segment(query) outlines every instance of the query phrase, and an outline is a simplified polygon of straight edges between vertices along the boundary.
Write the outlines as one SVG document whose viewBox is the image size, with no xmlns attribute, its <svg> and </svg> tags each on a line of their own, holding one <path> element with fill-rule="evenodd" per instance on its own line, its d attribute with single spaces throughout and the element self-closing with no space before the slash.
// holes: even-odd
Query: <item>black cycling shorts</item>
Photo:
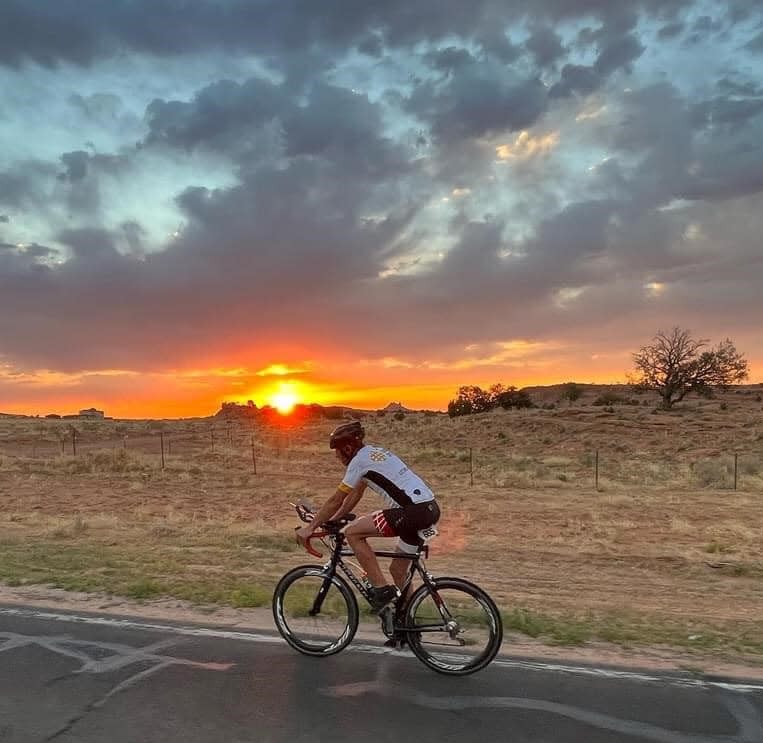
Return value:
<svg viewBox="0 0 763 743">
<path fill-rule="evenodd" d="M 382 510 L 374 513 L 374 521 L 381 536 L 399 536 L 402 542 L 412 546 L 418 545 L 420 541 L 418 531 L 436 524 L 440 517 L 440 509 L 435 500 L 413 504 L 409 506 Z"/>
</svg>

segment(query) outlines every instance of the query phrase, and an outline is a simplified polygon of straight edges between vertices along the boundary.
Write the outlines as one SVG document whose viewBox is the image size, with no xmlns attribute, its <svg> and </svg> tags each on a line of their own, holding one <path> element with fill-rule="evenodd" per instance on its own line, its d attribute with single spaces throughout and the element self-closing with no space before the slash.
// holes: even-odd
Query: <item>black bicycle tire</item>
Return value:
<svg viewBox="0 0 763 743">
<path fill-rule="evenodd" d="M 303 654 L 318 657 L 326 657 L 340 652 L 345 649 L 353 639 L 357 631 L 359 623 L 359 611 L 356 598 L 348 583 L 341 576 L 334 574 L 331 578 L 332 583 L 339 591 L 345 600 L 348 610 L 347 628 L 337 644 L 323 650 L 312 649 L 306 644 L 301 642 L 290 633 L 283 617 L 283 597 L 287 589 L 299 578 L 307 575 L 316 576 L 327 575 L 323 569 L 314 565 L 303 565 L 290 570 L 281 578 L 274 591 L 272 603 L 273 615 L 276 627 L 281 635 L 291 647 Z"/>
<path fill-rule="evenodd" d="M 500 613 L 494 601 L 484 590 L 475 584 L 460 578 L 446 577 L 432 579 L 436 588 L 449 588 L 463 591 L 480 601 L 488 610 L 493 619 L 495 631 L 487 650 L 472 663 L 460 668 L 454 668 L 446 664 L 436 662 L 430 654 L 422 647 L 420 637 L 414 632 L 408 632 L 408 645 L 416 657 L 429 668 L 441 674 L 453 676 L 463 676 L 471 674 L 484 668 L 492 662 L 500 650 L 503 638 L 503 625 Z M 430 589 L 426 584 L 422 584 L 413 594 L 408 601 L 405 610 L 405 626 L 412 629 L 415 625 L 412 613 L 423 599 L 430 594 Z"/>
</svg>

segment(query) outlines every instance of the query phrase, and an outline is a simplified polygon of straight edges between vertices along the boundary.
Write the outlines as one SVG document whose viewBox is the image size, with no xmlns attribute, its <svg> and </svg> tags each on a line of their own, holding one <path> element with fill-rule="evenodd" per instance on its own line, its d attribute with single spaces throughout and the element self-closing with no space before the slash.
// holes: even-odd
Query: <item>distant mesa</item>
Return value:
<svg viewBox="0 0 763 743">
<path fill-rule="evenodd" d="M 100 411 L 93 407 L 94 408 L 83 409 L 79 411 L 78 417 L 83 418 L 104 419 L 105 415 L 104 411 Z"/>
<path fill-rule="evenodd" d="M 223 402 L 214 417 L 232 420 L 280 420 L 287 419 L 291 421 L 299 420 L 361 418 L 368 415 L 370 411 L 342 406 L 323 406 L 315 403 L 309 404 L 297 404 L 289 414 L 283 414 L 273 407 L 265 406 L 259 408 L 251 402 L 245 405 L 233 402 Z"/>
<path fill-rule="evenodd" d="M 67 414 L 59 417 L 66 420 L 79 420 L 83 419 L 90 420 L 112 420 L 105 415 L 104 411 L 98 410 L 95 408 L 81 409 L 78 414 Z M 45 417 L 53 417 L 51 414 Z"/>
<path fill-rule="evenodd" d="M 405 407 L 399 402 L 392 401 L 388 405 L 381 409 L 382 412 L 389 413 L 402 412 L 406 413 L 413 412 L 412 410 Z"/>
<path fill-rule="evenodd" d="M 78 414 L 70 414 L 62 415 L 55 413 L 49 413 L 43 416 L 45 419 L 58 420 L 64 419 L 67 420 L 78 420 L 82 419 L 97 420 L 113 420 L 113 418 L 106 416 L 104 412 L 95 408 L 81 409 Z M 0 412 L 0 418 L 39 418 L 39 415 L 8 414 Z"/>
</svg>

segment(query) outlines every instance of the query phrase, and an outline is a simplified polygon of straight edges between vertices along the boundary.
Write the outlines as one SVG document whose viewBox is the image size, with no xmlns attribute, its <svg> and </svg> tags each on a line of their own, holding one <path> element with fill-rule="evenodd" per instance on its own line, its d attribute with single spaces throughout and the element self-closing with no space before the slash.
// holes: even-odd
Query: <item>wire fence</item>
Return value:
<svg viewBox="0 0 763 743">
<path fill-rule="evenodd" d="M 645 455 L 630 457 L 614 448 L 567 448 L 556 453 L 523 451 L 508 447 L 500 451 L 471 446 L 412 450 L 403 456 L 416 470 L 435 483 L 447 482 L 470 487 L 582 487 L 603 490 L 618 486 L 697 488 L 763 491 L 763 450 L 743 450 L 696 456 L 663 455 L 652 459 Z M 140 458 L 140 467 L 170 471 L 219 467 L 249 472 L 253 475 L 273 475 L 335 481 L 338 475 L 327 472 L 327 453 L 322 444 L 306 441 L 299 431 L 284 429 L 261 429 L 233 422 L 191 427 L 184 431 L 150 430 L 104 430 L 96 425 L 61 425 L 54 432 L 0 437 L 0 471 L 11 466 L 11 461 L 86 461 L 100 455 L 98 469 L 109 469 L 108 455 L 112 457 L 114 471 L 123 471 L 126 458 Z"/>
</svg>

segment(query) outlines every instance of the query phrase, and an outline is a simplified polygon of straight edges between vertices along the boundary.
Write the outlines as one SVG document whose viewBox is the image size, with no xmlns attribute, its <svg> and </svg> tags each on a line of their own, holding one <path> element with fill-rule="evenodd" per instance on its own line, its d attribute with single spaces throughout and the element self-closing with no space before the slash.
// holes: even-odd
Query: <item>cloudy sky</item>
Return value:
<svg viewBox="0 0 763 743">
<path fill-rule="evenodd" d="M 624 381 L 634 352 L 660 329 L 680 325 L 716 343 L 729 335 L 750 360 L 752 382 L 763 381 L 763 7 L 758 0 L 534 0 L 205 0 L 3 0 L 0 23 L 0 411 L 47 414 L 95 405 L 121 417 L 207 415 L 223 400 L 266 402 L 285 383 L 307 400 L 374 406 L 398 399 L 411 406 L 444 408 L 460 384 Z"/>
</svg>

